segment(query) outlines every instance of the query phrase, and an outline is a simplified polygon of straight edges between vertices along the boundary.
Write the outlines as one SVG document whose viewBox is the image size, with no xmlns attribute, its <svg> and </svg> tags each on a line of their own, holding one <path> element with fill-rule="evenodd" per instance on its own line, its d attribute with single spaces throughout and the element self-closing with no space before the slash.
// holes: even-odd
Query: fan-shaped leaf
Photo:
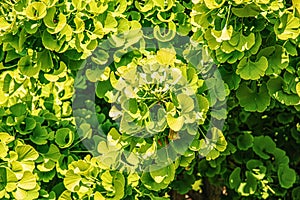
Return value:
<svg viewBox="0 0 300 200">
<path fill-rule="evenodd" d="M 56 131 L 55 138 L 55 142 L 57 143 L 60 148 L 66 148 L 72 145 L 72 144 L 74 140 L 74 135 L 73 131 L 72 131 L 68 128 L 61 128 Z"/>
<path fill-rule="evenodd" d="M 267 87 L 265 84 L 260 87 L 258 92 L 257 93 L 254 89 L 250 89 L 245 82 L 244 84 L 241 84 L 237 91 L 237 93 L 236 95 L 238 99 L 241 106 L 245 108 L 246 111 L 254 112 L 256 111 L 261 112 L 265 111 L 270 104 L 270 97 L 268 94 Z"/>
<path fill-rule="evenodd" d="M 32 2 L 26 9 L 26 15 L 29 19 L 33 20 L 37 20 L 41 19 L 45 17 L 47 13 L 47 6 L 42 2 Z"/>
<path fill-rule="evenodd" d="M 280 165 L 278 171 L 278 177 L 280 185 L 284 188 L 290 188 L 295 183 L 296 179 L 296 173 L 294 169 L 289 168 L 289 166 L 287 165 Z"/>
<path fill-rule="evenodd" d="M 240 75 L 241 77 L 242 78 L 246 80 L 256 80 L 263 76 L 264 76 L 266 69 L 267 71 L 268 65 L 268 60 L 264 57 L 262 56 L 257 62 L 253 62 L 250 60 L 246 58 L 243 58 L 238 65 L 236 73 Z"/>
</svg>

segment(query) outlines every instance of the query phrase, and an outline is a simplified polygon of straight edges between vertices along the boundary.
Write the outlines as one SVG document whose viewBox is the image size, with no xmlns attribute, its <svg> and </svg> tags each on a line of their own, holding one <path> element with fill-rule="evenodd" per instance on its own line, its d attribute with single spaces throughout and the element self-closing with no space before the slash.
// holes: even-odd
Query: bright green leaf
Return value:
<svg viewBox="0 0 300 200">
<path fill-rule="evenodd" d="M 16 104 L 12 106 L 9 108 L 13 115 L 17 117 L 24 115 L 26 112 L 26 105 L 21 103 L 17 103 L 19 104 Z"/>
<path fill-rule="evenodd" d="M 35 188 L 37 184 L 36 179 L 36 178 L 31 172 L 27 171 L 25 171 L 22 178 L 18 183 L 18 187 L 19 187 L 25 190 L 31 190 Z"/>
<path fill-rule="evenodd" d="M 30 135 L 30 140 L 36 144 L 38 145 L 42 145 L 47 143 L 47 140 L 49 136 L 46 128 L 41 126 L 40 123 L 37 123 L 36 127 L 34 128 L 33 133 L 34 134 Z"/>
<path fill-rule="evenodd" d="M 37 20 L 41 19 L 45 17 L 47 13 L 47 6 L 42 2 L 32 2 L 26 9 L 26 15 L 29 19 L 33 20 Z"/>
<path fill-rule="evenodd" d="M 256 80 L 263 76 L 264 76 L 266 69 L 267 71 L 268 65 L 268 60 L 264 57 L 262 56 L 257 62 L 253 62 L 250 60 L 246 58 L 243 58 L 238 65 L 236 73 L 240 75 L 241 77 L 242 78 L 246 80 Z"/>
<path fill-rule="evenodd" d="M 27 76 L 30 77 L 34 76 L 38 74 L 40 70 L 40 66 L 36 64 L 33 63 L 30 57 L 31 56 L 25 56 L 21 58 L 18 63 L 18 68 L 21 73 L 22 74 Z"/>
</svg>

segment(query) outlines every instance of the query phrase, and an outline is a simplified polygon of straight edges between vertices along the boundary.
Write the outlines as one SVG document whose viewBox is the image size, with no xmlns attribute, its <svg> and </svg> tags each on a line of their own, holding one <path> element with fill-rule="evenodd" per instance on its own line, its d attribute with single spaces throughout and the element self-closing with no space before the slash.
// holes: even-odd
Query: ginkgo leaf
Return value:
<svg viewBox="0 0 300 200">
<path fill-rule="evenodd" d="M 208 29 L 205 33 L 205 35 L 204 36 L 207 42 L 209 47 L 213 50 L 215 50 L 219 48 L 221 44 L 221 43 L 217 41 L 217 39 L 213 36 L 212 31 L 214 30 Z"/>
<path fill-rule="evenodd" d="M 268 94 L 268 90 L 266 84 L 263 84 L 260 88 L 259 86 L 258 92 L 256 88 L 254 89 L 249 88 L 246 83 L 242 83 L 238 89 L 236 95 L 238 99 L 241 106 L 247 111 L 255 112 L 256 111 L 261 112 L 265 111 L 270 104 L 270 97 Z"/>
<path fill-rule="evenodd" d="M 184 123 L 184 117 L 182 116 L 176 118 L 170 115 L 167 115 L 167 122 L 169 126 L 172 130 L 178 132 L 176 131 L 180 131 Z"/>
<path fill-rule="evenodd" d="M 267 71 L 268 65 L 268 61 L 263 55 L 258 61 L 254 62 L 246 58 L 243 58 L 240 62 L 237 67 L 236 73 L 240 75 L 241 77 L 242 78 L 246 80 L 256 80 L 263 76 L 264 76 L 266 69 Z"/>
<path fill-rule="evenodd" d="M 68 128 L 61 128 L 57 130 L 55 136 L 55 141 L 61 149 L 62 148 L 66 148 L 72 145 L 72 144 L 74 140 L 74 135 L 73 131 Z"/>
<path fill-rule="evenodd" d="M 114 196 L 115 199 L 121 199 L 123 198 L 125 193 L 124 188 L 124 183 L 120 181 L 116 180 L 114 182 L 115 193 Z"/>
<path fill-rule="evenodd" d="M 172 65 L 175 61 L 176 57 L 176 53 L 174 49 L 169 49 L 163 48 L 159 50 L 158 50 L 157 54 L 157 58 L 158 62 L 164 65 Z"/>
<path fill-rule="evenodd" d="M 292 13 L 288 12 L 287 12 L 278 20 L 277 21 L 274 26 L 274 30 L 279 39 L 283 40 L 294 39 L 298 37 L 300 33 L 300 29 L 299 28 L 300 24 L 300 20 L 298 17 L 294 17 Z"/>
<path fill-rule="evenodd" d="M 35 188 L 37 184 L 36 179 L 36 178 L 31 172 L 27 171 L 25 171 L 22 178 L 18 183 L 18 187 L 19 187 L 25 190 L 31 190 Z"/>
<path fill-rule="evenodd" d="M 39 68 L 43 70 L 47 70 L 48 72 L 48 70 L 53 68 L 54 64 L 52 59 L 52 55 L 50 51 L 46 49 L 44 51 L 40 52 L 37 54 L 38 58 L 37 64 Z"/>
<path fill-rule="evenodd" d="M 229 177 L 229 182 L 230 188 L 235 189 L 237 189 L 239 186 L 241 182 L 240 173 L 241 175 L 241 169 L 242 168 L 239 167 L 235 168 L 232 172 Z"/>
<path fill-rule="evenodd" d="M 14 173 L 11 169 L 1 166 L 0 169 L 0 186 L 1 192 L 4 188 L 7 192 L 10 192 L 16 189 L 17 188 L 17 184 L 18 180 Z"/>
<path fill-rule="evenodd" d="M 0 159 L 1 159 L 5 158 L 8 154 L 8 147 L 5 143 L 1 141 L 0 144 Z"/>
<path fill-rule="evenodd" d="M 294 169 L 289 168 L 289 166 L 287 165 L 280 165 L 278 171 L 278 176 L 280 185 L 284 188 L 289 188 L 293 186 L 293 185 L 296 181 L 296 173 Z"/>
<path fill-rule="evenodd" d="M 58 200 L 71 200 L 71 198 L 72 192 L 68 190 L 66 190 L 62 192 L 58 198 Z M 97 197 L 99 197 L 99 195 L 96 196 L 96 193 L 94 198 L 98 200 L 99 199 L 100 200 L 105 200 L 104 196 L 103 199 Z M 102 196 L 100 192 L 99 194 Z"/>
<path fill-rule="evenodd" d="M 0 18 L 0 31 L 3 30 L 5 31 L 10 28 L 11 24 L 10 25 L 2 15 Z"/>
<path fill-rule="evenodd" d="M 16 137 L 12 136 L 9 134 L 5 132 L 0 132 L 0 141 L 6 143 L 7 144 L 13 141 L 15 138 Z"/>
<path fill-rule="evenodd" d="M 257 136 L 259 137 L 255 137 L 253 143 L 253 151 L 259 156 L 264 159 L 268 159 L 270 158 L 270 154 L 273 153 L 276 147 L 276 143 L 268 136 Z"/>
<path fill-rule="evenodd" d="M 225 3 L 225 0 L 204 0 L 205 5 L 210 9 L 214 9 L 219 8 Z"/>
<path fill-rule="evenodd" d="M 16 104 L 10 107 L 9 110 L 12 112 L 13 116 L 19 117 L 20 116 L 24 115 L 26 112 L 26 108 L 27 108 L 25 104 L 21 103 L 17 103 L 19 104 Z"/>
<path fill-rule="evenodd" d="M 100 192 L 96 191 L 94 195 L 94 199 L 97 200 L 106 200 L 106 199 Z"/>
<path fill-rule="evenodd" d="M 59 32 L 65 27 L 66 23 L 66 17 L 63 13 L 59 13 L 58 16 L 55 16 L 56 12 L 56 9 L 53 7 L 51 7 L 48 11 L 46 16 L 45 16 L 43 20 L 45 24 L 48 28 L 49 33 L 54 34 L 55 34 Z"/>
<path fill-rule="evenodd" d="M 101 14 L 105 12 L 107 10 L 108 6 L 108 4 L 104 3 L 103 5 L 102 3 L 100 4 L 96 1 L 90 1 L 86 6 L 86 8 L 89 12 L 94 13 L 97 15 L 97 14 Z"/>
<path fill-rule="evenodd" d="M 43 33 L 42 38 L 42 42 L 45 47 L 46 48 L 52 51 L 56 51 L 59 52 L 63 46 L 66 38 L 61 38 L 63 39 L 58 40 L 55 35 L 51 35 L 46 29 Z"/>
<path fill-rule="evenodd" d="M 226 26 L 220 31 L 213 30 L 211 31 L 212 35 L 216 38 L 216 41 L 220 43 L 220 42 L 228 40 L 230 40 L 232 36 L 233 32 L 233 26 L 229 25 L 231 26 L 226 27 L 228 26 Z"/>
<path fill-rule="evenodd" d="M 171 22 L 168 22 L 167 34 L 166 32 L 166 28 L 163 29 L 161 28 L 157 25 L 154 27 L 153 32 L 154 37 L 159 41 L 164 42 L 171 41 L 176 35 L 176 26 L 174 22 L 173 21 L 169 21 Z"/>
<path fill-rule="evenodd" d="M 141 181 L 146 187 L 147 188 L 151 190 L 158 191 L 167 187 L 170 182 L 174 179 L 175 172 L 175 168 L 174 164 L 170 164 L 170 165 L 160 169 L 156 169 L 155 167 L 151 167 L 150 165 L 150 172 L 144 172 L 141 177 Z M 160 183 L 156 182 L 157 181 L 160 181 L 161 177 L 164 177 L 162 181 Z M 156 177 L 156 181 L 153 179 Z"/>
<path fill-rule="evenodd" d="M 69 191 L 76 192 L 80 186 L 81 179 L 82 179 L 80 175 L 75 173 L 71 170 L 70 170 L 66 173 L 65 177 L 66 176 L 63 181 L 64 181 L 64 185 Z"/>
<path fill-rule="evenodd" d="M 36 160 L 39 156 L 38 152 L 31 146 L 29 145 L 20 145 L 16 147 L 15 150 L 18 156 L 18 160 L 21 161 L 32 161 Z"/>
<path fill-rule="evenodd" d="M 33 20 L 37 20 L 41 19 L 45 17 L 47 13 L 47 6 L 42 2 L 32 2 L 26 9 L 26 15 L 29 19 Z"/>
<path fill-rule="evenodd" d="M 215 144 L 215 149 L 219 151 L 220 152 L 226 151 L 225 150 L 227 147 L 227 142 L 224 135 L 223 135 L 222 131 L 216 128 L 213 128 L 212 132 L 214 136 L 214 134 L 216 134 L 217 140 Z"/>
<path fill-rule="evenodd" d="M 80 33 L 84 31 L 85 27 L 84 21 L 80 18 L 79 17 L 75 17 L 74 20 L 74 21 L 76 28 L 73 32 L 76 33 Z"/>
<path fill-rule="evenodd" d="M 97 68 L 93 70 L 91 69 L 87 69 L 86 71 L 86 75 L 89 81 L 90 80 L 91 82 L 95 82 L 100 81 L 100 83 L 99 84 L 104 81 L 108 80 L 111 71 L 109 67 L 105 67 L 104 69 Z"/>
<path fill-rule="evenodd" d="M 194 102 L 193 98 L 192 98 L 189 96 L 183 93 L 177 95 L 178 102 L 182 110 L 180 111 L 183 113 L 188 113 L 192 111 L 193 111 L 194 107 Z"/>
<path fill-rule="evenodd" d="M 44 158 L 49 159 L 55 162 L 58 162 L 61 156 L 59 148 L 55 145 L 54 144 L 50 144 L 50 146 L 47 152 L 43 154 Z"/>
<path fill-rule="evenodd" d="M 118 24 L 117 20 L 113 17 L 111 13 L 109 12 L 106 17 L 104 24 L 104 28 L 103 29 L 105 33 L 109 33 L 110 31 L 114 31 L 116 28 Z"/>
<path fill-rule="evenodd" d="M 164 181 L 166 183 L 170 181 L 166 179 L 170 179 L 169 175 L 171 175 L 172 176 L 175 170 L 174 169 L 174 165 L 170 164 L 172 165 L 165 167 L 161 169 L 156 170 L 154 167 L 152 170 L 150 166 L 150 174 L 153 179 L 156 183 L 160 183 Z"/>
<path fill-rule="evenodd" d="M 244 7 L 240 8 L 232 8 L 232 11 L 236 16 L 241 17 L 255 17 L 260 14 L 260 9 L 256 4 L 252 3 L 253 4 L 246 4 Z"/>
<path fill-rule="evenodd" d="M 244 133 L 243 135 L 239 135 L 237 139 L 237 147 L 242 150 L 247 150 L 251 147 L 253 146 L 253 141 L 254 139 L 252 135 L 248 133 Z"/>
<path fill-rule="evenodd" d="M 86 4 L 86 2 L 79 0 L 72 0 L 72 5 L 79 11 L 83 10 L 85 8 Z"/>
<path fill-rule="evenodd" d="M 142 2 L 135 1 L 137 2 L 135 2 L 135 6 L 141 13 L 145 13 L 151 10 L 154 6 L 154 2 L 152 1 L 147 1 L 146 3 Z"/>
<path fill-rule="evenodd" d="M 267 58 L 268 62 L 268 67 L 265 73 L 266 73 L 266 75 L 276 74 L 280 74 L 280 72 L 288 66 L 289 60 L 289 56 L 285 50 L 284 49 L 284 48 L 278 45 L 274 45 L 276 46 L 267 47 L 263 49 L 262 49 L 258 52 L 257 57 L 260 58 L 263 56 Z"/>
<path fill-rule="evenodd" d="M 296 85 L 296 91 L 299 97 L 300 97 L 300 83 L 299 81 Z"/>
<path fill-rule="evenodd" d="M 236 48 L 238 51 L 242 52 L 246 50 L 250 50 L 255 44 L 256 40 L 255 42 L 255 35 L 254 33 L 250 33 L 248 36 L 244 36 L 242 32 L 240 32 L 237 45 Z"/>
<path fill-rule="evenodd" d="M 31 56 L 25 56 L 21 58 L 18 63 L 18 68 L 19 70 L 22 74 L 27 76 L 30 77 L 37 75 L 40 70 L 40 65 L 34 64 L 31 58 L 29 57 Z"/>
<path fill-rule="evenodd" d="M 293 6 L 297 11 L 298 9 L 299 14 L 300 12 L 300 2 L 297 0 L 292 0 Z"/>
<path fill-rule="evenodd" d="M 275 98 L 277 100 L 283 104 L 288 105 L 299 105 L 300 103 L 300 99 L 298 94 L 290 93 L 285 92 L 283 89 L 284 88 L 286 84 L 283 78 L 279 76 L 275 78 L 271 78 L 267 83 L 268 91 L 271 97 Z"/>
<path fill-rule="evenodd" d="M 32 34 L 36 33 L 39 28 L 41 24 L 41 22 L 39 21 L 35 21 L 29 20 L 31 21 L 25 21 L 24 24 L 24 29 L 25 29 L 27 33 Z"/>
</svg>

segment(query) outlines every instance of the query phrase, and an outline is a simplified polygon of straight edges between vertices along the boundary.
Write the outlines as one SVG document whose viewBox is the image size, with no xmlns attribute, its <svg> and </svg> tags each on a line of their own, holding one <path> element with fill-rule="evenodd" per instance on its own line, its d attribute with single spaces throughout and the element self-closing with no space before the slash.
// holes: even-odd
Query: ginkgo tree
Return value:
<svg viewBox="0 0 300 200">
<path fill-rule="evenodd" d="M 56 199 L 60 200 L 75 199 L 148 199 L 155 200 L 183 198 L 186 194 L 193 199 L 277 199 L 283 198 L 298 200 L 300 192 L 299 172 L 300 116 L 300 28 L 300 4 L 295 0 L 151 0 L 145 1 L 127 0 L 2 0 L 0 6 L 0 199 Z"/>
</svg>

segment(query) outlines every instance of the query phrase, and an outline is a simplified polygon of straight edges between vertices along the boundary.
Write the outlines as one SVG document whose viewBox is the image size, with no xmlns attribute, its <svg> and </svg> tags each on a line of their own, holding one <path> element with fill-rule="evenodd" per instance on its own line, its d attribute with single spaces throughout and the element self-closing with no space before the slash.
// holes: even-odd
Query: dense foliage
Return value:
<svg viewBox="0 0 300 200">
<path fill-rule="evenodd" d="M 0 199 L 115 199 L 149 199 L 156 200 L 171 199 L 180 194 L 199 195 L 195 198 L 218 199 L 300 199 L 300 57 L 300 4 L 295 0 L 149 0 L 145 1 L 129 0 L 1 0 L 0 5 Z"/>
</svg>

